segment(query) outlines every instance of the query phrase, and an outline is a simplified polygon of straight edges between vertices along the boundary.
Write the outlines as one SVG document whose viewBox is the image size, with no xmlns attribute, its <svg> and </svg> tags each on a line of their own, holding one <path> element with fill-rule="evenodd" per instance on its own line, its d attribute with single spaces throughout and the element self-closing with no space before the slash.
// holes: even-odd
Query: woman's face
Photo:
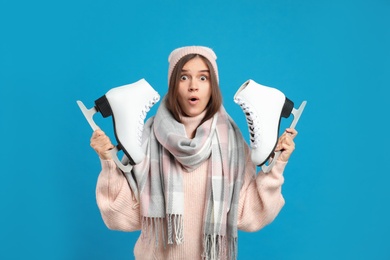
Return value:
<svg viewBox="0 0 390 260">
<path fill-rule="evenodd" d="M 210 72 L 208 67 L 206 63 L 201 58 L 197 56 L 186 63 L 183 67 L 181 73 L 178 89 L 178 101 L 181 109 L 184 115 L 192 117 L 196 116 L 202 113 L 205 109 L 210 100 L 211 94 Z"/>
</svg>

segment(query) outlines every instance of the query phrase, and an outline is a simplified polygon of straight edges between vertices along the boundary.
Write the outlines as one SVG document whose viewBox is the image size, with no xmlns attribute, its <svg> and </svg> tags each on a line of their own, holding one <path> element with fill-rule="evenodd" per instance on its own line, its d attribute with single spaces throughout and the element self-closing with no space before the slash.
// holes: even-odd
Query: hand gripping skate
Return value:
<svg viewBox="0 0 390 260">
<path fill-rule="evenodd" d="M 81 101 L 76 101 L 93 130 L 99 129 L 93 119 L 95 113 L 100 112 L 104 118 L 112 115 L 115 137 L 118 145 L 110 151 L 113 159 L 117 166 L 124 172 L 129 172 L 133 165 L 140 163 L 145 156 L 141 148 L 143 126 L 147 113 L 153 105 L 159 101 L 160 97 L 158 93 L 153 89 L 144 78 L 134 83 L 114 88 L 110 90 L 104 95 L 95 101 L 95 106 L 88 110 Z M 124 165 L 118 158 L 117 154 L 121 149 L 129 160 L 129 164 Z"/>
<path fill-rule="evenodd" d="M 262 167 L 263 172 L 268 173 L 275 163 L 281 152 L 277 151 L 267 167 L 266 163 L 270 158 L 273 153 L 278 141 L 278 137 L 280 125 L 281 117 L 287 118 L 293 113 L 294 119 L 289 127 L 294 129 L 306 105 L 304 100 L 298 109 L 294 109 L 294 103 L 290 100 L 280 91 L 274 88 L 264 86 L 259 84 L 252 80 L 248 80 L 239 88 L 234 97 L 234 101 L 239 105 L 245 114 L 250 136 L 250 144 L 252 149 L 251 158 L 254 164 Z"/>
</svg>

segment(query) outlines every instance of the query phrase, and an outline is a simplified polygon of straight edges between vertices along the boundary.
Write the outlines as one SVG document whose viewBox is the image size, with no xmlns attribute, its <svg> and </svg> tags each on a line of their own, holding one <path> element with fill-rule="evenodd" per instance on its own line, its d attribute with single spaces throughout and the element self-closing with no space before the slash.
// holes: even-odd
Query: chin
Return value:
<svg viewBox="0 0 390 260">
<path fill-rule="evenodd" d="M 195 117 L 201 114 L 203 112 L 197 111 L 192 111 L 186 114 L 190 117 Z"/>
</svg>

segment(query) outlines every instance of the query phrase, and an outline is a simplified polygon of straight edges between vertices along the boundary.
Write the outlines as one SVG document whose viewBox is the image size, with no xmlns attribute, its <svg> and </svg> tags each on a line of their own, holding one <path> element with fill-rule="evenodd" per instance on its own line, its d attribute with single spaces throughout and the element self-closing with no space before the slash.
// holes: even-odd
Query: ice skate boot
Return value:
<svg viewBox="0 0 390 260">
<path fill-rule="evenodd" d="M 141 148 L 142 135 L 144 123 L 147 113 L 154 104 L 158 102 L 160 98 L 159 94 L 155 91 L 144 78 L 134 83 L 114 88 L 110 90 L 100 98 L 95 101 L 95 106 L 88 110 L 81 101 L 76 101 L 93 130 L 99 129 L 93 119 L 95 113 L 100 112 L 104 118 L 112 116 L 115 136 L 118 145 L 111 150 L 112 158 L 120 169 L 125 172 L 129 172 L 133 165 L 140 163 L 145 156 Z M 128 159 L 129 163 L 125 165 L 119 159 L 117 154 L 121 149 Z"/>
<path fill-rule="evenodd" d="M 294 119 L 290 127 L 290 128 L 294 128 L 307 102 L 303 101 L 299 109 L 294 109 L 294 103 L 290 100 L 280 91 L 274 88 L 261 85 L 252 80 L 248 80 L 239 88 L 234 97 L 234 101 L 239 105 L 245 114 L 250 136 L 250 145 L 252 149 L 251 158 L 254 164 L 262 167 L 263 172 L 269 172 L 273 166 L 280 154 L 280 152 L 275 153 L 274 157 L 267 167 L 266 163 L 272 155 L 277 144 L 281 118 L 288 118 L 292 114 L 294 115 Z"/>
</svg>

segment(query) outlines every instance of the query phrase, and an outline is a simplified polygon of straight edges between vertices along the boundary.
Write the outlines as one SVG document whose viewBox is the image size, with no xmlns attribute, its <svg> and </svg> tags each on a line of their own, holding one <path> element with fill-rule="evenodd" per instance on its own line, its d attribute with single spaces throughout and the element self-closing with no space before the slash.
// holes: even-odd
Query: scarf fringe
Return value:
<svg viewBox="0 0 390 260">
<path fill-rule="evenodd" d="M 204 251 L 202 255 L 202 259 L 207 260 L 214 260 L 233 259 L 237 259 L 237 237 L 231 237 L 229 241 L 226 236 L 219 235 L 213 234 L 208 234 L 203 236 L 203 247 Z M 229 243 L 229 246 L 226 245 Z"/>
<path fill-rule="evenodd" d="M 177 245 L 184 243 L 184 223 L 183 216 L 178 214 L 167 214 L 166 218 L 158 217 L 142 217 L 142 226 L 141 239 L 149 244 L 151 243 L 153 237 L 154 237 L 154 241 L 156 248 L 159 244 L 160 237 L 165 249 L 167 244 L 174 244 L 174 241 Z M 167 231 L 165 231 L 165 223 L 164 225 L 165 219 L 167 222 Z"/>
</svg>

